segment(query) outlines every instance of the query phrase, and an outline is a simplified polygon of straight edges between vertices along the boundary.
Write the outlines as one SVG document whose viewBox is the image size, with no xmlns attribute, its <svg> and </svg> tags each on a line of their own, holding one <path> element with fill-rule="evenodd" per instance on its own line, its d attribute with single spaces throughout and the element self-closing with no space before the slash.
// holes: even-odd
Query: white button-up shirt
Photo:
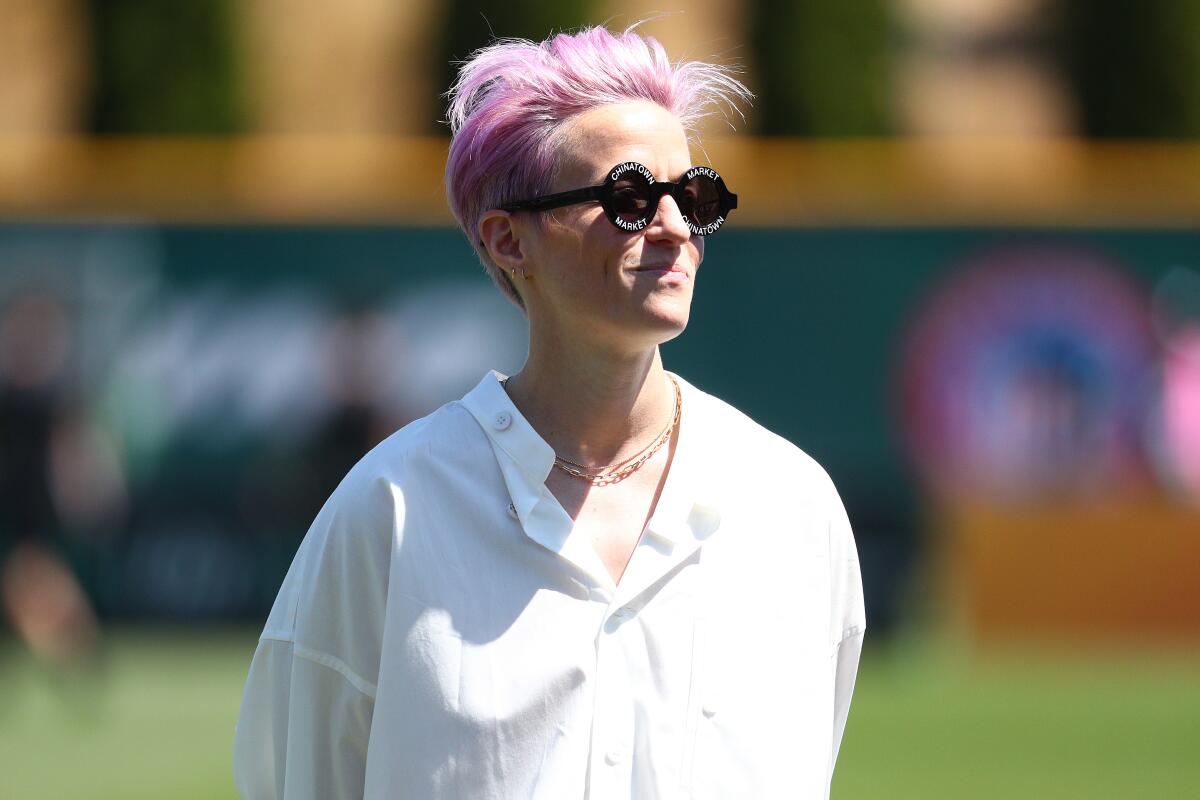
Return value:
<svg viewBox="0 0 1200 800">
<path fill-rule="evenodd" d="M 592 798 L 826 798 L 855 680 L 865 622 L 858 560 L 846 514 L 828 475 L 798 448 L 680 378 L 682 413 L 677 449 L 656 508 L 617 585 L 587 539 L 545 485 L 555 454 L 516 409 L 493 371 L 472 392 L 393 434 L 352 470 L 321 511 L 296 555 L 266 624 L 251 666 L 236 734 L 235 782 L 245 798 Z"/>
</svg>

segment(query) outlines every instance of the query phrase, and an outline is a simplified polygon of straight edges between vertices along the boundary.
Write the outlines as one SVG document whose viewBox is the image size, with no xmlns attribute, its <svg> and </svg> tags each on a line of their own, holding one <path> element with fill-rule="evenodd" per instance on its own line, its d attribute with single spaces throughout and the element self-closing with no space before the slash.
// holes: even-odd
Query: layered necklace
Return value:
<svg viewBox="0 0 1200 800">
<path fill-rule="evenodd" d="M 659 435 L 647 446 L 629 458 L 616 464 L 600 467 L 591 467 L 570 461 L 555 454 L 554 466 L 572 476 L 589 482 L 594 485 L 599 486 L 620 482 L 630 476 L 645 464 L 669 441 L 679 425 L 681 416 L 681 393 L 679 385 L 673 376 L 668 374 L 674 389 L 674 410 L 673 419 Z M 506 377 L 502 384 L 508 382 Z"/>
</svg>

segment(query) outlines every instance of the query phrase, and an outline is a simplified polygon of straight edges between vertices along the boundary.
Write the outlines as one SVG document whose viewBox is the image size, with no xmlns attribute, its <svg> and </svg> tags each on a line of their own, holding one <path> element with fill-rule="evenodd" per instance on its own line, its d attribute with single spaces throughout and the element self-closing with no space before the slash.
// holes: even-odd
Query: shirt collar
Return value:
<svg viewBox="0 0 1200 800">
<path fill-rule="evenodd" d="M 494 445 L 505 452 L 534 484 L 543 484 L 553 466 L 555 455 L 550 445 L 543 440 L 512 402 L 508 394 L 500 382 L 508 377 L 497 371 L 489 370 L 477 386 L 462 399 L 462 403 L 475 418 Z"/>
<path fill-rule="evenodd" d="M 706 451 L 710 444 L 706 435 L 708 406 L 705 394 L 671 372 L 679 384 L 682 404 L 679 439 L 668 477 L 654 514 L 647 527 L 648 532 L 674 544 L 704 540 L 721 525 L 719 493 L 721 487 L 712 479 L 711 460 Z M 545 481 L 553 466 L 555 453 L 518 410 L 500 382 L 507 377 L 491 369 L 461 402 L 477 421 L 496 449 L 500 467 L 519 518 L 533 539 L 541 538 L 528 528 L 535 508 L 546 492 Z"/>
</svg>

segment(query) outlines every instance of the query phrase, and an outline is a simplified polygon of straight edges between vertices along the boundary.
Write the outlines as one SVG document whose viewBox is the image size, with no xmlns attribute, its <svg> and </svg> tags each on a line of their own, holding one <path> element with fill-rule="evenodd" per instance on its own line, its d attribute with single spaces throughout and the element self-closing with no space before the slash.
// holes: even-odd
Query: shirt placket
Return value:
<svg viewBox="0 0 1200 800">
<path fill-rule="evenodd" d="M 592 593 L 596 601 L 607 603 L 608 610 L 597 638 L 594 706 L 589 771 L 588 797 L 592 799 L 628 796 L 632 782 L 634 728 L 635 722 L 634 713 L 633 682 L 628 659 L 622 641 L 628 626 L 634 622 L 630 609 L 612 604 L 612 592 L 596 590 Z"/>
<path fill-rule="evenodd" d="M 654 521 L 645 536 L 656 537 L 657 542 L 642 541 L 635 550 L 621 582 L 614 591 L 593 590 L 593 599 L 607 604 L 607 613 L 597 639 L 597 666 L 588 798 L 627 797 L 635 784 L 634 775 L 637 759 L 647 754 L 634 753 L 636 717 L 634 691 L 649 689 L 648 665 L 634 660 L 645 657 L 636 642 L 626 641 L 638 637 L 639 610 L 647 601 L 646 593 L 667 574 L 696 551 L 711 529 L 701 528 L 699 537 L 687 523 L 676 520 L 670 523 Z M 670 745 L 663 741 L 662 746 L 669 751 Z M 679 678 L 690 680 L 690 675 Z"/>
</svg>

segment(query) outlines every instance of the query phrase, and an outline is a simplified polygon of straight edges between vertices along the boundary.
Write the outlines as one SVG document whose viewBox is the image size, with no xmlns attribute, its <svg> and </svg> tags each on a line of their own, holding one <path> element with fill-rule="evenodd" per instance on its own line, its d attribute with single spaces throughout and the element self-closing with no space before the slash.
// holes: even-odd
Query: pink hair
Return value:
<svg viewBox="0 0 1200 800">
<path fill-rule="evenodd" d="M 451 209 L 491 277 L 510 300 L 524 307 L 507 275 L 491 261 L 478 237 L 477 227 L 482 214 L 503 204 L 550 192 L 554 176 L 560 129 L 573 116 L 599 106 L 641 100 L 653 102 L 674 114 L 691 138 L 700 119 L 727 106 L 736 110 L 735 100 L 749 100 L 751 93 L 726 67 L 691 60 L 672 64 L 660 42 L 629 29 L 617 35 L 602 27 L 588 27 L 574 34 L 559 34 L 539 43 L 521 39 L 502 40 L 475 52 L 462 67 L 449 95 L 448 119 L 452 135 L 444 180 Z"/>
</svg>

